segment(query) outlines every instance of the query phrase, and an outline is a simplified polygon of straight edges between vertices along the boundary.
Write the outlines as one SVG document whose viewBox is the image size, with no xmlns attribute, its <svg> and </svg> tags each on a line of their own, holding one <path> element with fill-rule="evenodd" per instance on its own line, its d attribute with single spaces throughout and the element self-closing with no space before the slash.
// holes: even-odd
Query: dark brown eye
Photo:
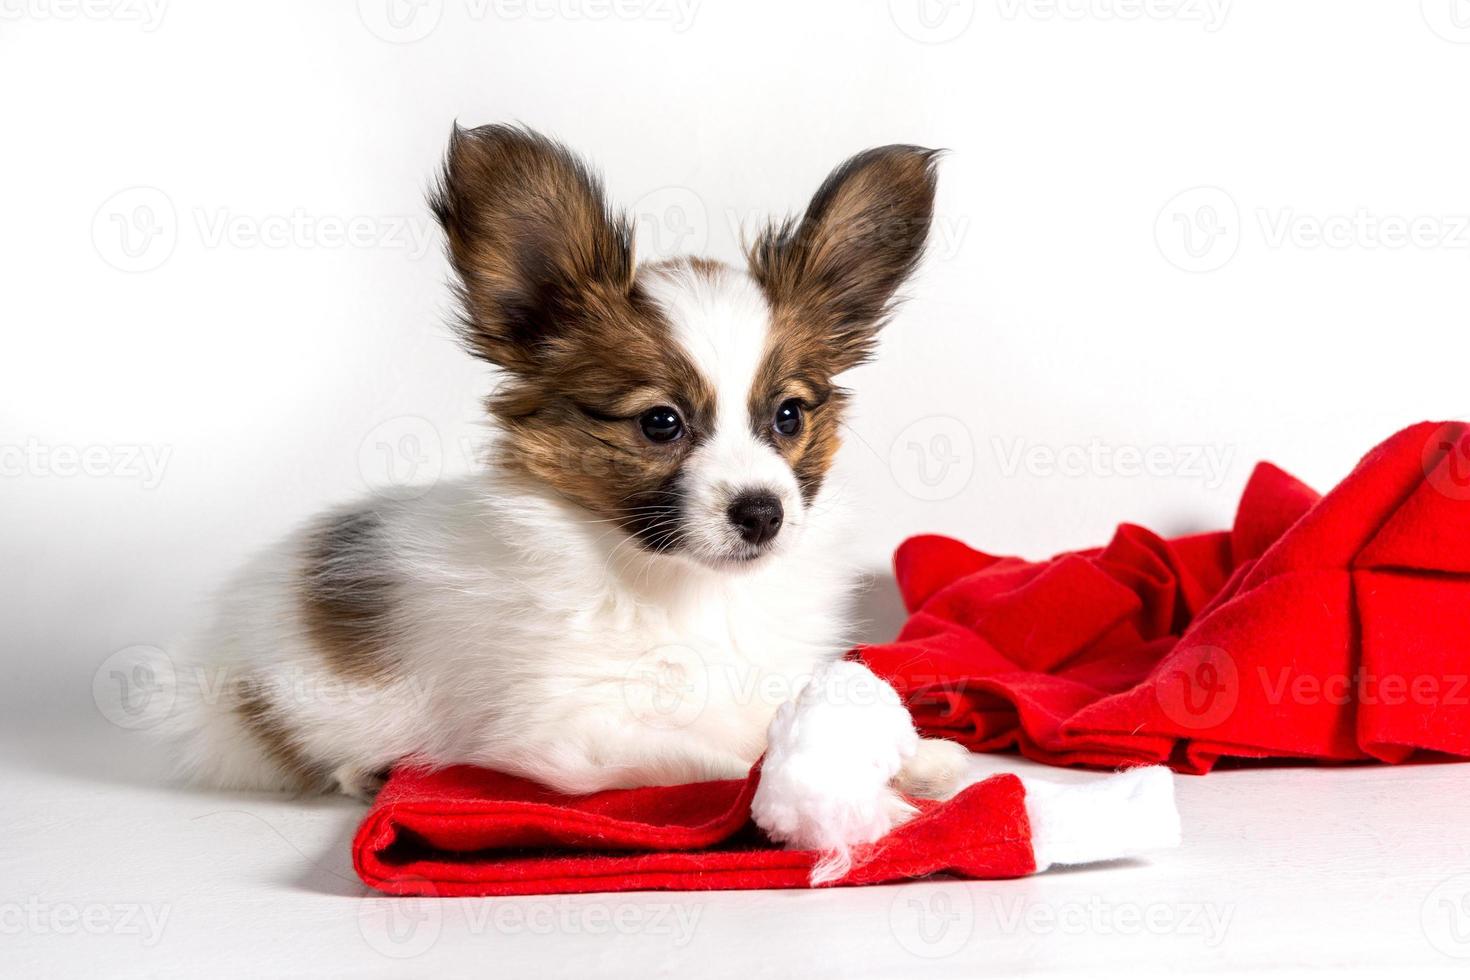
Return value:
<svg viewBox="0 0 1470 980">
<path fill-rule="evenodd" d="M 773 427 L 778 434 L 785 437 L 792 437 L 798 434 L 801 430 L 803 422 L 802 404 L 797 399 L 789 399 L 778 406 L 773 423 Z"/>
<path fill-rule="evenodd" d="M 660 406 L 648 410 L 639 417 L 639 422 L 642 433 L 651 441 L 657 443 L 667 443 L 679 438 L 683 432 L 683 424 L 679 415 L 674 409 L 667 406 Z"/>
</svg>

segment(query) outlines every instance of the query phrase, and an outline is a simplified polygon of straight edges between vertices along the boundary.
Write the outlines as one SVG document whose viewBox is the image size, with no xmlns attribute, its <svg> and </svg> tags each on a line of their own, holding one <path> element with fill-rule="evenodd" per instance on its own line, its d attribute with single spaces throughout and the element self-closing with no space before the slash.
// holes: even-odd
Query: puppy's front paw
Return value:
<svg viewBox="0 0 1470 980">
<path fill-rule="evenodd" d="M 894 787 L 907 796 L 924 799 L 940 799 L 955 791 L 968 769 L 970 753 L 960 744 L 949 740 L 924 738 L 920 740 L 916 753 L 906 761 L 893 783 Z"/>
<path fill-rule="evenodd" d="M 340 793 L 371 805 L 386 781 L 386 773 L 378 772 L 370 772 L 351 765 L 342 765 L 332 772 L 332 780 Z"/>
</svg>

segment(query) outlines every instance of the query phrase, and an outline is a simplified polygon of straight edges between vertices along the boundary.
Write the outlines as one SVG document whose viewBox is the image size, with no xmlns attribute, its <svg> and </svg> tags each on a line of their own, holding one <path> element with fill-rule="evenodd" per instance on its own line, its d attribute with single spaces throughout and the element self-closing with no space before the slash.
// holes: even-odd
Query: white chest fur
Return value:
<svg viewBox="0 0 1470 980">
<path fill-rule="evenodd" d="M 409 621 L 420 625 L 405 632 L 413 653 L 405 669 L 421 672 L 435 694 L 425 728 L 442 736 L 416 748 L 420 754 L 534 773 L 540 779 L 567 788 L 615 786 L 664 765 L 668 779 L 738 775 L 761 753 L 770 718 L 816 668 L 847 649 L 844 609 L 851 576 L 834 550 L 834 528 L 808 525 L 785 552 L 750 569 L 717 570 L 641 552 L 616 532 L 536 488 L 508 481 L 489 488 L 481 482 L 449 485 L 390 514 L 395 562 L 411 585 L 404 596 Z"/>
</svg>

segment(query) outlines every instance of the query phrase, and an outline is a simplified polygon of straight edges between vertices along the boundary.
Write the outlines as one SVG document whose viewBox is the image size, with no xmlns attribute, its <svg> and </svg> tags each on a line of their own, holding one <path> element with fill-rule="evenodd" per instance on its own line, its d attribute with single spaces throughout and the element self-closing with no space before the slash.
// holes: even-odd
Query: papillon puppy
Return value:
<svg viewBox="0 0 1470 980">
<path fill-rule="evenodd" d="M 762 754 L 771 717 L 819 667 L 841 657 L 851 641 L 846 613 L 854 577 L 842 556 L 844 529 L 830 476 L 849 396 L 836 379 L 871 356 L 895 294 L 920 259 L 934 207 L 936 153 L 915 146 L 886 146 L 857 154 L 830 174 L 801 217 L 770 225 L 753 240 L 744 269 L 697 257 L 636 264 L 629 220 L 608 208 L 599 179 L 563 146 L 526 129 L 497 125 L 454 131 L 431 207 L 443 227 L 463 312 L 457 329 L 468 352 L 500 369 L 503 381 L 486 402 L 495 435 L 483 472 L 411 495 L 379 496 L 321 516 L 249 564 L 222 593 L 211 625 L 188 652 L 179 725 L 185 770 L 201 780 L 229 788 L 333 789 L 368 798 L 392 764 L 472 764 L 526 776 L 565 793 L 742 777 Z M 952 742 L 925 741 L 897 783 L 911 795 L 939 795 L 959 779 L 966 753 Z"/>
</svg>

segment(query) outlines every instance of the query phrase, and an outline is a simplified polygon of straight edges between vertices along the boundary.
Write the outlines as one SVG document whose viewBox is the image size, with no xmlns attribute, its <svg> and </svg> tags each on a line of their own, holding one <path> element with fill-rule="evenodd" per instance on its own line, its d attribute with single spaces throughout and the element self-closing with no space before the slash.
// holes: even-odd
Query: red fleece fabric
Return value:
<svg viewBox="0 0 1470 980">
<path fill-rule="evenodd" d="M 750 805 L 758 780 L 758 767 L 742 780 L 602 792 L 580 797 L 564 797 L 528 780 L 463 765 L 435 772 L 395 770 L 356 835 L 353 862 L 364 883 L 392 895 L 489 896 L 668 889 L 699 890 L 808 887 L 816 852 L 784 850 L 768 841 L 750 820 Z M 947 802 L 915 801 L 922 812 L 874 844 L 854 851 L 851 870 L 833 885 L 877 884 L 945 872 L 968 878 L 1013 878 L 1036 870 L 1022 784 L 1014 775 L 1000 775 L 971 786 Z"/>
<path fill-rule="evenodd" d="M 1399 763 L 1420 752 L 1470 757 L 1470 425 L 1425 422 L 1400 432 L 1369 453 L 1343 482 L 1324 498 L 1271 464 L 1258 465 L 1244 493 L 1233 530 L 1168 540 L 1136 525 L 1122 525 L 1105 548 L 1063 554 L 1042 563 L 992 556 L 938 535 L 909 539 L 896 552 L 896 577 L 911 616 L 896 642 L 860 649 L 862 659 L 903 694 L 924 734 L 954 739 L 979 752 L 1016 746 L 1025 756 L 1047 763 L 1111 768 L 1163 763 L 1185 773 L 1207 773 L 1221 757 Z"/>
</svg>

